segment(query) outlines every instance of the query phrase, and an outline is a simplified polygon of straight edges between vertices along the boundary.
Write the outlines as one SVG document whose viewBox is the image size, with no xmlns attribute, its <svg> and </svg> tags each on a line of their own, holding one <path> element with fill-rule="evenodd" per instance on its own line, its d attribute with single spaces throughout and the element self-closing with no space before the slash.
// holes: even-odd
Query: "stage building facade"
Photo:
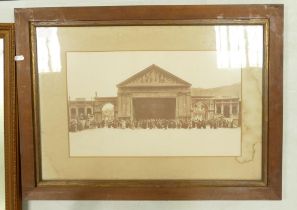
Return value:
<svg viewBox="0 0 297 210">
<path fill-rule="evenodd" d="M 108 119 L 104 115 L 103 107 L 107 104 L 113 105 L 113 119 L 137 120 L 150 119 L 180 119 L 209 120 L 218 117 L 230 118 L 240 120 L 240 97 L 236 96 L 215 96 L 195 95 L 191 94 L 191 84 L 163 69 L 156 65 L 151 65 L 117 85 L 117 97 L 94 97 L 92 100 L 82 99 L 69 100 L 68 106 L 70 119 L 81 117 L 93 116 L 97 122 Z"/>
</svg>

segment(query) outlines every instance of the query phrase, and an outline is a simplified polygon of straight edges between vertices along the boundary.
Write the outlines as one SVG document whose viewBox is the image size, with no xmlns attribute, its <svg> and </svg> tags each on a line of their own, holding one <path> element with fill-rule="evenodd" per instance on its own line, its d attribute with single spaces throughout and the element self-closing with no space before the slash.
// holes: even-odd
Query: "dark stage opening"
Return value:
<svg viewBox="0 0 297 210">
<path fill-rule="evenodd" d="M 134 119 L 138 120 L 149 119 L 174 119 L 175 117 L 176 103 L 176 99 L 174 98 L 134 98 L 133 101 Z"/>
</svg>

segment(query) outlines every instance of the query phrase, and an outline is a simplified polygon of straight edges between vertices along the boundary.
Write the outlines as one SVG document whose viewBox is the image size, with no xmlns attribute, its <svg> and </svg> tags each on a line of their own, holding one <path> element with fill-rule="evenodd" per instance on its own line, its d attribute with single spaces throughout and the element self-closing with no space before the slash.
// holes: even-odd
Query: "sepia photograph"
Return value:
<svg viewBox="0 0 297 210">
<path fill-rule="evenodd" d="M 217 65 L 215 52 L 183 51 L 120 51 L 118 52 L 67 52 L 67 76 L 70 155 L 77 156 L 110 156 L 115 155 L 132 156 L 136 155 L 143 156 L 147 155 L 160 156 L 166 155 L 220 156 L 239 156 L 241 148 L 241 68 L 220 69 Z"/>
</svg>

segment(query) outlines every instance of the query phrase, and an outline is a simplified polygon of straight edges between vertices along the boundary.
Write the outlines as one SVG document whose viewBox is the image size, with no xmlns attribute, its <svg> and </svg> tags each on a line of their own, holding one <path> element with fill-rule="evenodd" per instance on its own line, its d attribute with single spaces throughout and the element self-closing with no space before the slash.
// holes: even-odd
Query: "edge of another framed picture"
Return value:
<svg viewBox="0 0 297 210">
<path fill-rule="evenodd" d="M 18 130 L 17 117 L 17 110 L 16 87 L 16 76 L 14 60 L 15 50 L 14 24 L 4 24 L 0 23 L 0 36 L 4 41 L 4 82 L 3 80 L 4 88 L 4 140 L 5 180 L 5 204 L 6 210 L 17 210 L 21 209 L 20 181 L 19 158 Z"/>
</svg>

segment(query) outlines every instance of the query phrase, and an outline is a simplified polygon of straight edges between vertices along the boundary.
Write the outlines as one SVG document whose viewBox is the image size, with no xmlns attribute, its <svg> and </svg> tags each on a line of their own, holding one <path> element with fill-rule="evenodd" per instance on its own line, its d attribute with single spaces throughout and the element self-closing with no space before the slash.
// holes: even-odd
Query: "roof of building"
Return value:
<svg viewBox="0 0 297 210">
<path fill-rule="evenodd" d="M 160 67 L 154 64 L 152 64 L 146 68 L 130 77 L 117 85 L 117 87 L 134 87 L 155 86 L 184 86 L 189 87 L 192 85 L 191 84 L 180 78 Z"/>
</svg>

